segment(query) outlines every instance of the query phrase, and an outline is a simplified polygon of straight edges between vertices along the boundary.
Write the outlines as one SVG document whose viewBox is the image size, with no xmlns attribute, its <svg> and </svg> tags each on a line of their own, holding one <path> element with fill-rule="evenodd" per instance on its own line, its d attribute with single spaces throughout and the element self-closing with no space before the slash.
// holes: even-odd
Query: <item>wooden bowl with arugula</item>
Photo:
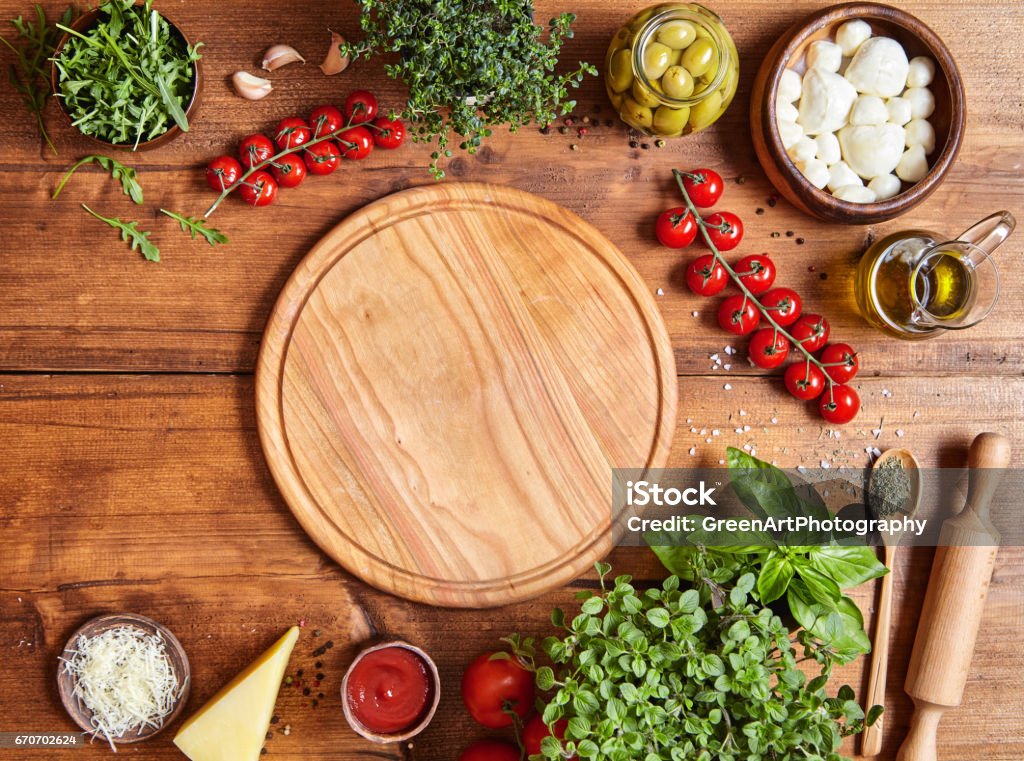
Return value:
<svg viewBox="0 0 1024 761">
<path fill-rule="evenodd" d="M 74 127 L 86 137 L 104 146 L 132 150 L 146 150 L 160 147 L 187 131 L 199 106 L 202 78 L 199 48 L 203 43 L 192 44 L 180 28 L 154 9 L 151 0 L 135 3 L 128 0 L 110 0 L 97 8 L 83 14 L 69 26 L 57 25 L 64 33 L 55 50 L 51 71 L 51 86 L 62 110 Z"/>
</svg>

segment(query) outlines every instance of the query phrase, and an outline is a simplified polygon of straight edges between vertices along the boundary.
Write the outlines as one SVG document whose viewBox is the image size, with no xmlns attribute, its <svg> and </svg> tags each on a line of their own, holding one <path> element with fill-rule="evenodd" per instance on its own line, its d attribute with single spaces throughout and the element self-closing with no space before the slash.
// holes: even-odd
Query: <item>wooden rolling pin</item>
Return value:
<svg viewBox="0 0 1024 761">
<path fill-rule="evenodd" d="M 969 486 L 965 510 L 943 524 L 907 675 L 905 690 L 914 701 L 915 708 L 909 733 L 898 754 L 897 761 L 935 761 L 937 757 L 937 728 L 944 711 L 960 704 L 967 677 L 996 556 L 999 535 L 988 517 L 989 504 L 1004 469 L 1010 464 L 1010 442 L 1005 436 L 984 432 L 973 441 L 968 457 Z"/>
</svg>

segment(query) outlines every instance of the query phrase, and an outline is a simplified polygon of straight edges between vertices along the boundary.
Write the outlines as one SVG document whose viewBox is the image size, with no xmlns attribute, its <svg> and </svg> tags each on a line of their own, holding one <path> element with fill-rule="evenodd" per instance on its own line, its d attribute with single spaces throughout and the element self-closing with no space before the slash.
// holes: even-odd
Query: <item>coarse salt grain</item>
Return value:
<svg viewBox="0 0 1024 761">
<path fill-rule="evenodd" d="M 906 432 L 901 429 L 896 429 L 895 433 L 898 438 L 902 438 L 905 434 L 905 433 Z"/>
<path fill-rule="evenodd" d="M 731 384 L 727 383 L 722 387 L 727 391 L 732 390 L 732 388 Z"/>
<path fill-rule="evenodd" d="M 657 295 L 660 296 L 664 296 L 664 291 L 662 288 L 658 288 L 656 292 Z"/>
<path fill-rule="evenodd" d="M 694 456 L 696 453 L 696 449 L 695 447 L 691 447 L 689 450 L 689 454 L 690 456 Z"/>
</svg>

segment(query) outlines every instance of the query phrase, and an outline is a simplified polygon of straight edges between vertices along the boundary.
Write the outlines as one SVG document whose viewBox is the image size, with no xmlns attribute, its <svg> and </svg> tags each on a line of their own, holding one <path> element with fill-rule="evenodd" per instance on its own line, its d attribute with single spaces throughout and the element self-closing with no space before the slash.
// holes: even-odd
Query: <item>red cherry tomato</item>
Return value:
<svg viewBox="0 0 1024 761">
<path fill-rule="evenodd" d="M 718 320 L 721 327 L 728 332 L 738 335 L 745 335 L 753 331 L 760 321 L 760 313 L 747 297 L 740 295 L 735 295 L 725 299 L 720 306 L 718 314 Z"/>
<path fill-rule="evenodd" d="M 344 113 L 347 124 L 360 124 L 373 121 L 378 116 L 378 102 L 376 97 L 370 92 L 363 90 L 358 90 L 350 94 L 344 103 Z"/>
<path fill-rule="evenodd" d="M 552 734 L 539 714 L 534 716 L 524 727 L 522 738 L 527 757 L 540 754 L 542 741 Z M 561 740 L 564 739 L 569 720 L 561 719 L 554 724 L 554 736 Z"/>
<path fill-rule="evenodd" d="M 657 219 L 655 228 L 656 236 L 665 247 L 676 249 L 682 249 L 693 243 L 697 234 L 697 224 L 689 210 L 681 206 L 664 211 Z"/>
<path fill-rule="evenodd" d="M 738 216 L 730 212 L 717 212 L 705 218 L 705 224 L 708 228 L 708 234 L 716 248 L 721 252 L 729 251 L 739 246 L 743 238 L 744 232 L 743 224 Z"/>
<path fill-rule="evenodd" d="M 276 144 L 281 151 L 301 146 L 309 142 L 312 138 L 312 132 L 307 122 L 299 117 L 289 117 L 280 121 L 274 132 Z"/>
<path fill-rule="evenodd" d="M 295 154 L 290 154 L 276 161 L 272 166 L 271 171 L 279 186 L 283 188 L 294 188 L 299 186 L 305 179 L 307 175 L 307 167 L 302 158 Z"/>
<path fill-rule="evenodd" d="M 819 406 L 822 417 L 829 423 L 840 425 L 845 424 L 853 420 L 859 412 L 860 406 L 860 399 L 855 390 L 850 385 L 831 385 L 831 388 L 822 395 L 819 402 Z"/>
<path fill-rule="evenodd" d="M 506 710 L 510 710 L 524 718 L 533 707 L 535 692 L 533 674 L 523 668 L 513 656 L 493 658 L 494 652 L 485 652 L 476 658 L 467 668 L 463 675 L 461 689 L 463 700 L 471 716 L 481 725 L 494 729 L 509 727 L 513 720 Z"/>
<path fill-rule="evenodd" d="M 313 138 L 324 136 L 336 132 L 344 127 L 345 122 L 344 117 L 340 110 L 333 106 L 329 105 L 323 105 L 313 110 L 310 115 L 309 121 L 312 131 Z"/>
<path fill-rule="evenodd" d="M 830 327 L 828 322 L 823 316 L 815 314 L 804 314 L 794 323 L 789 332 L 805 350 L 812 353 L 817 352 L 826 344 L 830 333 Z"/>
<path fill-rule="evenodd" d="M 510 743 L 492 740 L 483 740 L 475 743 L 466 748 L 460 755 L 458 761 L 520 761 L 520 751 Z"/>
<path fill-rule="evenodd" d="M 689 197 L 698 208 L 710 208 L 719 202 L 724 190 L 724 183 L 722 177 L 715 171 L 708 169 L 696 169 L 683 174 L 682 182 Z"/>
<path fill-rule="evenodd" d="M 354 160 L 361 160 L 366 158 L 372 151 L 374 144 L 373 136 L 367 128 L 362 126 L 357 126 L 346 130 L 338 135 L 338 139 L 341 153 L 345 159 Z"/>
<path fill-rule="evenodd" d="M 210 188 L 216 192 L 220 193 L 235 184 L 240 178 L 243 173 L 243 168 L 237 160 L 229 156 L 220 156 L 211 161 L 206 170 L 206 181 Z"/>
<path fill-rule="evenodd" d="M 691 291 L 696 294 L 707 297 L 715 295 L 722 291 L 730 281 L 723 266 L 716 260 L 714 256 L 709 254 L 700 257 L 691 262 L 686 269 L 686 282 Z"/>
<path fill-rule="evenodd" d="M 823 372 L 815 365 L 806 361 L 793 363 L 786 370 L 784 376 L 784 384 L 791 395 L 798 399 L 805 400 L 811 400 L 820 396 L 824 390 L 825 384 L 825 377 Z"/>
<path fill-rule="evenodd" d="M 325 141 L 306 147 L 303 152 L 303 159 L 310 174 L 321 176 L 329 175 L 338 169 L 341 163 L 341 154 L 337 146 L 332 141 Z"/>
<path fill-rule="evenodd" d="M 264 162 L 273 156 L 275 152 L 275 145 L 267 136 L 260 134 L 254 134 L 246 137 L 241 141 L 239 151 L 241 163 L 245 168 L 250 169 L 254 166 Z"/>
<path fill-rule="evenodd" d="M 792 324 L 800 317 L 802 309 L 802 300 L 796 292 L 788 288 L 777 288 L 768 292 L 761 297 L 761 304 L 770 311 L 772 317 L 779 325 L 784 327 Z"/>
<path fill-rule="evenodd" d="M 373 125 L 378 129 L 373 130 L 373 139 L 376 146 L 384 149 L 391 150 L 395 149 L 401 146 L 405 140 L 406 136 L 406 130 L 404 124 L 399 120 L 391 120 L 384 117 L 379 117 L 373 121 Z"/>
<path fill-rule="evenodd" d="M 857 354 L 850 345 L 842 343 L 837 343 L 826 346 L 819 359 L 826 368 L 826 373 L 835 383 L 847 383 L 855 377 L 859 370 L 859 362 Z"/>
<path fill-rule="evenodd" d="M 767 291 L 775 281 L 776 275 L 776 267 L 767 254 L 758 254 L 745 257 L 736 264 L 735 269 L 741 280 L 748 290 L 755 295 L 759 295 Z"/>
<path fill-rule="evenodd" d="M 240 193 L 245 202 L 254 207 L 264 207 L 273 203 L 277 196 L 278 188 L 277 183 L 270 173 L 261 170 L 253 173 L 240 188 Z"/>
<path fill-rule="evenodd" d="M 749 356 L 755 365 L 764 369 L 773 369 L 781 366 L 788 356 L 790 349 L 790 343 L 787 338 L 773 328 L 764 328 L 755 332 L 752 337 L 749 348 Z"/>
</svg>

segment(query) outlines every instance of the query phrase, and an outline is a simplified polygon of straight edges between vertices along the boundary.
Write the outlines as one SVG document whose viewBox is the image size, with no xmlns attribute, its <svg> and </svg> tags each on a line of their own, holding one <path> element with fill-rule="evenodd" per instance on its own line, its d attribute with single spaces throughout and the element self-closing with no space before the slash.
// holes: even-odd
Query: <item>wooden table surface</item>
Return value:
<svg viewBox="0 0 1024 761">
<path fill-rule="evenodd" d="M 290 42 L 316 62 L 327 44 L 325 26 L 355 33 L 352 3 L 192 2 L 165 0 L 158 5 L 207 45 L 205 103 L 190 135 L 155 153 L 121 157 L 137 166 L 149 200 L 144 210 L 133 208 L 99 173 L 81 173 L 56 203 L 48 197 L 66 165 L 92 150 L 50 110 L 59 159 L 48 155 L 10 86 L 0 86 L 0 208 L 4 225 L 0 279 L 0 731 L 71 731 L 55 690 L 55 658 L 69 633 L 94 613 L 128 610 L 152 616 L 175 630 L 192 659 L 194 709 L 292 623 L 306 623 L 292 667 L 315 672 L 313 651 L 329 639 L 318 708 L 295 689 L 283 689 L 277 712 L 292 733 L 273 735 L 269 759 L 452 759 L 477 731 L 462 712 L 458 676 L 471 657 L 509 632 L 543 633 L 550 607 L 567 602 L 591 577 L 535 601 L 497 610 L 457 612 L 418 606 L 381 594 L 342 572 L 306 538 L 277 493 L 265 466 L 255 432 L 252 370 L 264 322 L 284 280 L 314 242 L 351 211 L 390 192 L 431 181 L 425 170 L 428 150 L 418 146 L 384 154 L 283 195 L 278 206 L 257 212 L 231 200 L 213 218 L 233 241 L 217 251 L 189 241 L 155 211 L 161 207 L 199 214 L 210 199 L 200 167 L 246 134 L 363 86 L 376 90 L 385 104 L 400 105 L 402 93 L 376 62 L 356 64 L 338 78 L 322 78 L 314 64 L 280 70 L 272 97 L 254 104 L 232 96 L 225 78 L 240 67 L 254 70 L 265 46 Z M 1024 4 L 925 0 L 899 4 L 935 27 L 960 62 L 969 96 L 969 128 L 962 155 L 939 193 L 902 220 L 871 228 L 825 226 L 768 199 L 772 192 L 754 158 L 745 114 L 752 75 L 776 35 L 821 3 L 717 0 L 742 56 L 741 88 L 735 105 L 714 129 L 659 149 L 631 149 L 596 80 L 584 86 L 577 111 L 603 120 L 581 141 L 571 134 L 495 136 L 476 157 L 458 156 L 448 167 L 450 179 L 507 183 L 561 203 L 592 222 L 622 248 L 657 296 L 672 337 L 678 367 L 681 413 L 671 463 L 716 465 L 727 446 L 749 444 L 781 465 L 866 465 L 865 447 L 908 446 L 926 466 L 959 466 L 975 433 L 1002 430 L 1019 445 L 1013 462 L 1024 463 L 1021 239 L 1015 238 L 1000 252 L 1004 294 L 993 316 L 972 331 L 920 343 L 900 343 L 872 331 L 857 316 L 851 298 L 851 267 L 868 242 L 887 231 L 916 225 L 953 235 L 998 208 L 1021 212 L 1024 198 L 1024 67 L 1019 50 Z M 730 343 L 714 325 L 713 312 L 680 285 L 685 258 L 657 246 L 650 233 L 653 215 L 675 201 L 668 169 L 713 166 L 729 179 L 724 206 L 742 214 L 749 227 L 744 252 L 771 251 L 781 273 L 862 355 L 862 415 L 836 437 L 740 356 L 731 370 L 713 369 L 710 357 Z M 1024 758 L 1024 654 L 1019 645 L 1024 615 L 1024 549 L 1003 548 L 999 559 L 964 703 L 940 728 L 940 758 L 1009 761 Z M 337 690 L 354 645 L 377 631 L 403 634 L 435 654 L 445 678 L 442 707 L 430 730 L 409 746 L 373 749 L 344 727 Z M 899 560 L 884 759 L 894 759 L 911 706 L 901 689 L 932 553 L 915 549 Z M 572 5 L 580 18 L 564 59 L 599 61 L 611 32 L 642 2 L 542 1 L 538 19 Z M 163 264 L 147 264 L 78 207 L 83 201 L 101 212 L 139 219 L 164 249 Z M 617 571 L 655 580 L 662 572 L 647 551 L 618 550 L 611 557 Z M 168 735 L 121 753 L 148 759 L 179 759 Z M 841 677 L 863 692 L 864 662 L 840 670 Z M 110 751 L 101 744 L 50 758 L 101 758 Z M 30 10 L 29 2 L 0 0 L 2 19 Z M 855 595 L 864 610 L 873 609 L 875 589 L 868 585 Z M 3 758 L 39 758 L 40 754 L 3 750 Z M 702 429 L 722 431 L 707 445 Z"/>
</svg>

